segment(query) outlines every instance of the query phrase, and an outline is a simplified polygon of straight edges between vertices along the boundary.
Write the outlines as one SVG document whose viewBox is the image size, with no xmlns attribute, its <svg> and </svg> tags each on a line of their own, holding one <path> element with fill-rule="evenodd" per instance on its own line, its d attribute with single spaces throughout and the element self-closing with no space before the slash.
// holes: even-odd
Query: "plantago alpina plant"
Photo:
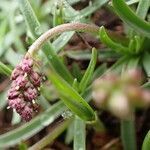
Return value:
<svg viewBox="0 0 150 150">
<path fill-rule="evenodd" d="M 0 112 L 6 106 L 11 109 L 5 113 L 8 117 L 3 117 L 4 112 L 0 116 L 0 126 L 9 125 L 11 120 L 12 125 L 21 123 L 24 120 L 23 124 L 17 128 L 0 135 L 0 149 L 4 149 L 18 144 L 20 149 L 27 149 L 31 150 L 38 149 L 43 149 L 50 144 L 52 148 L 61 149 L 61 145 L 66 149 L 71 146 L 74 150 L 99 149 L 120 149 L 119 144 L 126 150 L 134 150 L 141 148 L 141 142 L 147 129 L 149 124 L 145 125 L 147 122 L 147 112 L 150 105 L 150 83 L 149 79 L 150 73 L 150 44 L 149 46 L 150 39 L 149 8 L 150 0 L 138 0 L 134 1 L 116 0 L 92 0 L 88 5 L 87 1 L 81 2 L 81 0 L 45 0 L 47 1 L 39 0 L 16 0 L 12 1 L 4 0 L 0 4 L 0 73 L 7 76 L 2 76 L 0 86 Z M 148 132 L 143 143 L 142 150 L 150 150 L 150 133 Z M 8 92 L 4 91 L 7 81 L 9 76 L 11 81 Z M 35 136 L 41 130 L 39 136 L 28 142 L 23 142 Z M 53 142 L 60 134 L 64 140 Z M 109 12 L 113 17 L 110 19 L 106 12 Z M 116 124 L 120 122 L 120 133 Z M 104 5 L 103 10 L 95 11 Z M 121 20 L 116 19 L 115 12 Z M 40 59 L 42 65 L 37 65 Z M 141 118 L 136 113 L 140 111 Z M 10 111 L 14 110 L 11 118 Z M 41 109 L 38 113 L 39 104 Z M 76 6 L 79 10 L 75 11 Z M 136 123 L 141 121 L 140 125 Z M 117 128 L 117 131 L 112 129 Z M 72 50 L 75 48 L 79 50 Z M 43 76 L 45 77 L 44 83 Z"/>
</svg>

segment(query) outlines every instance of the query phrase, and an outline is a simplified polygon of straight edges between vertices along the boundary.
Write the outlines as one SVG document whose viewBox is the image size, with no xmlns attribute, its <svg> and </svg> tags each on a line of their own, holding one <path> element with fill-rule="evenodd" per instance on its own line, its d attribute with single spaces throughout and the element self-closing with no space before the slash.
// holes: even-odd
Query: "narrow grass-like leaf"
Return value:
<svg viewBox="0 0 150 150">
<path fill-rule="evenodd" d="M 65 19 L 69 20 L 73 20 L 71 19 L 76 20 L 83 19 L 83 18 L 88 16 L 94 12 L 108 2 L 110 0 L 100 0 L 102 1 L 98 0 L 94 0 L 94 2 L 89 6 L 88 6 L 80 11 L 81 12 L 77 14 L 73 14 L 73 15 L 71 18 L 70 16 L 67 18 Z"/>
<path fill-rule="evenodd" d="M 149 130 L 145 137 L 142 145 L 142 150 L 149 150 L 150 148 L 150 132 Z"/>
<path fill-rule="evenodd" d="M 4 57 L 6 58 L 4 59 L 8 60 L 6 61 L 10 63 L 8 64 L 10 64 L 14 67 L 19 64 L 19 63 L 23 57 L 23 55 L 16 52 L 11 48 L 10 47 L 7 51 L 7 52 Z"/>
<path fill-rule="evenodd" d="M 135 136 L 136 138 L 135 133 L 135 127 L 134 120 L 122 120 L 121 123 L 121 136 L 123 143 L 124 150 L 136 150 L 136 141 Z"/>
<path fill-rule="evenodd" d="M 54 121 L 66 108 L 64 104 L 62 102 L 58 102 L 52 106 L 40 115 L 35 118 L 28 123 L 25 124 L 20 127 L 17 128 L 4 134 L 0 135 L 0 148 L 3 148 L 11 146 L 16 144 L 31 137 Z"/>
<path fill-rule="evenodd" d="M 100 27 L 99 36 L 100 36 L 100 40 L 109 47 L 113 49 L 114 51 L 122 53 L 127 53 L 128 52 L 128 48 L 127 48 L 116 42 L 112 41 L 112 40 L 108 35 L 106 32 L 104 27 L 102 27 L 104 26 Z"/>
<path fill-rule="evenodd" d="M 149 81 L 147 82 L 141 86 L 144 88 L 149 89 L 150 89 L 150 82 Z"/>
<path fill-rule="evenodd" d="M 83 75 L 82 74 L 81 69 L 77 63 L 73 63 L 72 67 L 72 71 L 71 69 L 73 76 L 78 80 L 76 81 L 81 81 Z"/>
<path fill-rule="evenodd" d="M 100 65 L 94 72 L 92 77 L 92 81 L 93 80 L 99 77 L 107 70 L 107 66 L 105 62 L 104 64 Z"/>
<path fill-rule="evenodd" d="M 103 61 L 101 62 L 105 61 L 103 62 L 118 60 L 116 59 L 120 58 L 121 55 L 117 53 L 113 52 L 115 51 L 109 48 L 104 49 L 97 50 L 98 52 L 98 61 Z M 70 58 L 77 60 L 90 60 L 91 58 L 91 51 L 87 50 L 80 50 L 76 51 L 71 50 L 67 51 L 64 53 L 64 54 L 68 56 Z"/>
<path fill-rule="evenodd" d="M 139 0 L 128 0 L 130 1 L 126 1 L 127 6 L 128 5 L 131 5 L 139 2 Z"/>
<path fill-rule="evenodd" d="M 41 92 L 40 98 L 39 96 L 38 103 L 41 105 L 39 106 L 43 106 L 41 107 L 45 110 L 49 108 L 51 106 L 47 99 L 45 99 L 45 98 L 42 94 Z"/>
<path fill-rule="evenodd" d="M 104 74 L 106 74 L 110 72 L 121 73 L 122 70 L 126 65 L 129 59 L 127 56 L 124 56 L 119 59 L 118 60 L 118 61 L 111 66 Z"/>
<path fill-rule="evenodd" d="M 145 19 L 146 16 L 150 6 L 150 0 L 140 0 L 136 11 L 137 16 L 138 16 L 143 19 Z"/>
<path fill-rule="evenodd" d="M 40 24 L 30 4 L 28 0 L 18 0 L 21 11 L 24 16 L 24 18 L 28 27 L 30 32 L 32 33 L 33 37 L 33 38 L 37 38 L 39 36 L 38 29 L 40 28 Z"/>
<path fill-rule="evenodd" d="M 42 149 L 46 146 L 50 144 L 64 131 L 70 123 L 72 119 L 67 119 L 65 120 L 61 122 L 60 121 L 58 125 L 55 125 L 57 126 L 51 129 L 53 130 L 49 131 L 49 134 L 47 135 L 35 144 L 27 149 L 30 150 L 38 150 Z"/>
<path fill-rule="evenodd" d="M 94 47 L 92 50 L 92 56 L 88 67 L 83 77 L 82 78 L 82 79 L 79 85 L 79 89 L 81 93 L 84 91 L 90 81 L 94 71 L 97 59 L 97 51 Z"/>
<path fill-rule="evenodd" d="M 7 90 L 5 91 L 0 93 L 0 110 L 4 110 L 3 109 L 7 104 Z"/>
<path fill-rule="evenodd" d="M 76 32 L 73 31 L 69 31 L 71 32 L 66 32 L 61 34 L 52 44 L 56 53 L 58 53 L 68 42 L 74 34 Z"/>
<path fill-rule="evenodd" d="M 137 31 L 144 35 L 145 36 L 150 38 L 150 23 L 147 22 L 143 20 L 134 13 L 128 6 L 124 1 L 125 0 L 112 0 L 113 4 L 113 6 L 118 15 L 120 16 L 123 21 L 124 21 L 136 31 Z"/>
<path fill-rule="evenodd" d="M 7 75 L 9 77 L 11 74 L 12 70 L 10 68 L 0 61 L 0 73 Z"/>
<path fill-rule="evenodd" d="M 78 82 L 76 77 L 73 82 L 72 86 L 77 92 L 78 90 L 78 85 L 79 87 Z"/>
<path fill-rule="evenodd" d="M 74 123 L 74 138 L 73 149 L 76 150 L 85 150 L 86 148 L 85 139 L 86 141 L 86 137 L 85 126 L 86 128 L 85 122 L 78 117 L 76 115 Z"/>
<path fill-rule="evenodd" d="M 51 81 L 55 87 L 60 96 L 60 97 L 68 108 L 74 113 L 83 119 L 89 121 L 91 121 L 95 119 L 95 115 L 93 110 L 90 106 L 76 91 L 62 78 L 56 73 L 51 71 L 48 75 L 48 79 L 51 80 Z"/>
<path fill-rule="evenodd" d="M 85 8 L 80 11 L 80 16 L 82 17 L 86 17 L 93 13 L 94 12 L 98 9 L 100 9 L 100 7 L 101 7 L 109 1 L 110 0 L 100 0 L 102 1 L 98 0 L 94 0 L 94 2 L 92 4 Z"/>
<path fill-rule="evenodd" d="M 146 52 L 145 53 L 142 60 L 144 69 L 148 77 L 150 77 L 150 53 Z"/>
<path fill-rule="evenodd" d="M 24 45 L 23 44 L 19 36 L 17 28 L 15 22 L 15 18 L 14 13 L 15 15 L 15 10 L 14 10 L 10 13 L 9 14 L 9 23 L 11 30 L 11 31 L 13 35 L 14 40 L 15 38 L 14 43 L 14 44 L 17 50 L 18 51 L 22 53 L 26 52 L 25 51 Z"/>
<path fill-rule="evenodd" d="M 70 124 L 67 129 L 66 135 L 65 138 L 65 142 L 66 144 L 70 144 L 73 139 L 74 133 L 74 122 L 75 118 Z"/>
<path fill-rule="evenodd" d="M 126 70 L 137 69 L 139 62 L 140 58 L 137 56 L 136 56 L 129 58 L 129 59 L 125 68 L 124 69 Z"/>
</svg>

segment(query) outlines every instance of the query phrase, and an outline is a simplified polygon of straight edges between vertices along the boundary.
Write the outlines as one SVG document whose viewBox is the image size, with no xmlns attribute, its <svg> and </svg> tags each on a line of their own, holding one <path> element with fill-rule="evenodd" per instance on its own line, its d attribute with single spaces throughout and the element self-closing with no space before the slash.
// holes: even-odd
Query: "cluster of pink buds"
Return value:
<svg viewBox="0 0 150 150">
<path fill-rule="evenodd" d="M 105 75 L 101 78 L 96 79 L 93 84 L 93 90 L 92 92 L 93 100 L 95 104 L 98 108 L 100 108 L 108 110 L 113 114 L 118 117 L 122 119 L 129 119 L 132 113 L 133 109 L 137 107 L 141 107 L 141 108 L 150 106 L 150 91 L 141 87 L 140 85 L 142 81 L 142 76 L 141 71 L 137 70 L 129 70 L 120 77 L 117 75 L 113 73 L 108 73 L 110 74 Z"/>
<path fill-rule="evenodd" d="M 12 82 L 11 87 L 8 93 L 8 108 L 12 108 L 16 110 L 16 112 L 20 115 L 22 119 L 26 121 L 30 121 L 32 118 L 34 110 L 35 111 L 37 111 L 37 107 L 35 110 L 35 106 L 37 106 L 36 102 L 35 101 L 39 95 L 39 89 L 41 85 L 42 79 L 42 77 L 40 73 L 36 72 L 33 68 L 33 60 L 30 58 L 24 58 L 20 64 L 13 70 L 11 77 Z"/>
</svg>

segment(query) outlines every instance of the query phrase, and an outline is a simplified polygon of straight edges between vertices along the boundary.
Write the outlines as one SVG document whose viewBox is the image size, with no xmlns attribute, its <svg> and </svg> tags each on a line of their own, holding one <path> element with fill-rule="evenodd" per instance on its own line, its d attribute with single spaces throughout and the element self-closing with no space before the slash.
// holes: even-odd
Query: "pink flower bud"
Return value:
<svg viewBox="0 0 150 150">
<path fill-rule="evenodd" d="M 12 99 L 17 97 L 20 93 L 20 92 L 16 90 L 13 88 L 9 90 L 8 93 L 8 99 Z"/>
<path fill-rule="evenodd" d="M 24 99 L 19 98 L 15 98 L 17 99 L 10 99 L 8 103 L 11 108 L 15 109 L 18 113 L 22 111 L 24 108 L 25 104 L 23 100 Z"/>
<path fill-rule="evenodd" d="M 23 75 L 23 73 L 22 69 L 19 65 L 17 66 L 16 67 L 13 71 L 11 75 L 11 79 L 14 80 L 20 75 Z"/>
<path fill-rule="evenodd" d="M 25 98 L 27 101 L 31 101 L 36 99 L 38 95 L 38 91 L 34 88 L 30 88 L 30 86 L 24 93 Z"/>
<path fill-rule="evenodd" d="M 39 87 L 42 81 L 42 78 L 39 73 L 35 72 L 32 71 L 31 75 L 30 76 L 31 82 L 32 82 L 34 86 L 38 86 Z"/>
<path fill-rule="evenodd" d="M 28 106 L 27 105 L 23 108 L 25 109 L 21 112 L 20 116 L 21 114 L 22 119 L 24 119 L 26 121 L 30 121 L 32 118 L 32 114 L 33 110 Z"/>
<path fill-rule="evenodd" d="M 25 86 L 28 82 L 28 80 L 25 76 L 21 75 L 17 77 L 15 81 L 16 81 L 16 85 L 22 88 L 22 87 L 26 87 Z"/>
<path fill-rule="evenodd" d="M 22 61 L 21 66 L 22 70 L 28 73 L 31 71 L 33 64 L 33 60 L 31 59 L 25 59 L 25 57 Z"/>
</svg>

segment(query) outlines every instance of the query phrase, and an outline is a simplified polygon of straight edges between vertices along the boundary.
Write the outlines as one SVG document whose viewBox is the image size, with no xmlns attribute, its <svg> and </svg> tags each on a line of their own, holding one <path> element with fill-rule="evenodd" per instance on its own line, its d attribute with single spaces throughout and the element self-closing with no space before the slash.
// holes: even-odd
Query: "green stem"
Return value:
<svg viewBox="0 0 150 150">
<path fill-rule="evenodd" d="M 87 123 L 91 125 L 92 125 L 95 130 L 95 131 L 100 132 L 105 132 L 106 130 L 106 129 L 103 123 L 98 117 L 97 113 L 95 113 L 95 118 L 97 118 L 93 121 Z"/>
<path fill-rule="evenodd" d="M 129 120 L 122 120 L 121 123 L 121 136 L 123 144 L 124 150 L 136 150 L 136 140 L 135 127 L 134 120 L 133 118 Z"/>
</svg>

